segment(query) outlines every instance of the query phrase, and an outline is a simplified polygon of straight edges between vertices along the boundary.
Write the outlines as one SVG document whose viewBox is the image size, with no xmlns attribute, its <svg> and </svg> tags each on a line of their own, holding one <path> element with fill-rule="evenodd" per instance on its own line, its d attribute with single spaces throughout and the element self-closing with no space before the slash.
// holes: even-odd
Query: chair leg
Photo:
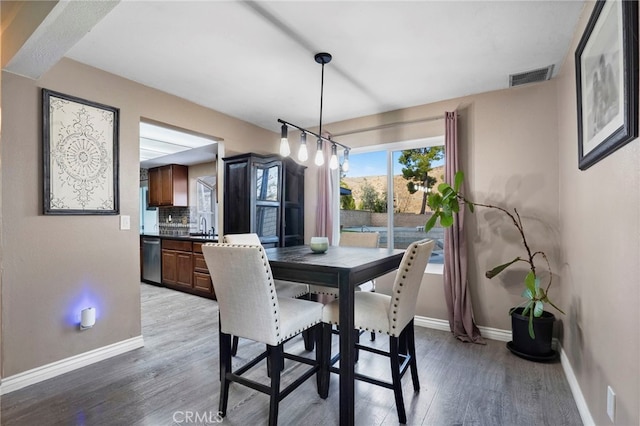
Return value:
<svg viewBox="0 0 640 426">
<path fill-rule="evenodd" d="M 392 379 L 393 388 L 397 410 L 399 421 L 402 424 L 406 424 L 406 414 L 404 406 L 400 373 L 399 350 L 399 338 L 390 335 L 390 359 Z"/>
<path fill-rule="evenodd" d="M 307 351 L 312 351 L 314 350 L 315 340 L 316 340 L 314 332 L 315 328 L 310 328 L 302 332 L 302 336 L 304 341 L 305 349 Z"/>
<path fill-rule="evenodd" d="M 277 426 L 280 388 L 281 364 L 283 357 L 283 345 L 281 344 L 277 346 L 269 346 L 269 353 L 270 363 L 272 368 L 271 373 L 270 406 L 269 415 L 269 426 Z"/>
<path fill-rule="evenodd" d="M 359 344 L 360 342 L 360 330 L 356 329 L 354 331 L 355 334 L 354 339 L 356 344 Z M 359 349 L 356 347 L 354 350 L 354 362 L 357 363 L 359 359 Z"/>
<path fill-rule="evenodd" d="M 376 335 L 374 331 L 371 332 L 371 336 L 370 340 L 372 341 L 375 341 L 376 337 Z"/>
<path fill-rule="evenodd" d="M 318 377 L 318 392 L 321 398 L 325 400 L 328 396 L 330 377 L 329 367 L 330 368 L 331 349 L 332 327 L 330 324 L 323 323 L 321 326 L 319 335 L 320 335 L 316 356 L 320 356 L 320 371 Z"/>
<path fill-rule="evenodd" d="M 231 335 L 223 333 L 219 333 L 220 361 L 220 376 L 221 384 L 219 406 L 219 411 L 221 416 L 225 418 L 228 401 L 229 389 L 230 381 L 227 379 L 226 374 L 232 371 L 231 356 Z"/>
<path fill-rule="evenodd" d="M 231 350 L 231 355 L 236 357 L 237 353 L 239 340 L 238 336 L 233 336 Z"/>
<path fill-rule="evenodd" d="M 404 328 L 398 337 L 399 353 L 402 354 L 406 355 L 408 353 L 407 350 L 407 327 Z"/>
<path fill-rule="evenodd" d="M 323 342 L 323 323 L 319 323 L 314 326 L 315 347 L 316 361 L 318 365 L 318 372 L 316 373 L 317 391 L 319 396 L 324 399 L 329 395 L 325 392 L 324 377 L 324 371 L 326 364 L 325 359 L 331 355 L 325 356 L 326 351 Z"/>
<path fill-rule="evenodd" d="M 405 328 L 407 336 L 407 351 L 410 358 L 410 367 L 413 384 L 415 392 L 420 392 L 420 387 L 417 366 L 415 347 L 414 324 L 412 319 Z"/>
</svg>

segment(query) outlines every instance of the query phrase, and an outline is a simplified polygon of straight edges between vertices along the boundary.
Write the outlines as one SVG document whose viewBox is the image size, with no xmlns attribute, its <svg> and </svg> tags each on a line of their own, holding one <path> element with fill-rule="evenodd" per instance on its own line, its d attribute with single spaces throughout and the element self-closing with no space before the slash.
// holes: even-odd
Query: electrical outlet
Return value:
<svg viewBox="0 0 640 426">
<path fill-rule="evenodd" d="M 607 413 L 611 421 L 615 423 L 615 393 L 611 387 L 612 386 L 608 386 L 607 389 Z"/>
<path fill-rule="evenodd" d="M 120 218 L 120 230 L 129 230 L 130 228 L 130 216 L 128 215 L 121 215 Z"/>
</svg>

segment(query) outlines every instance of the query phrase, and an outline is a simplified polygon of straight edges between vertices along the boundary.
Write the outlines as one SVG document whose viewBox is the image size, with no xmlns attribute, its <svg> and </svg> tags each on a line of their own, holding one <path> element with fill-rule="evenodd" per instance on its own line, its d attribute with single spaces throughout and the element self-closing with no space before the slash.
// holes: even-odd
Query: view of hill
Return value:
<svg viewBox="0 0 640 426">
<path fill-rule="evenodd" d="M 411 195 L 407 188 L 408 181 L 404 179 L 402 175 L 394 175 L 394 211 L 419 214 L 423 198 L 423 192 L 419 191 Z M 359 206 L 362 199 L 362 187 L 367 183 L 373 187 L 381 198 L 387 191 L 387 175 L 380 175 L 378 176 L 356 177 L 346 177 L 342 179 L 352 191 L 356 206 Z M 444 166 L 434 167 L 430 174 L 437 179 L 434 189 L 442 182 L 444 173 Z M 425 211 L 429 211 L 428 206 Z"/>
</svg>

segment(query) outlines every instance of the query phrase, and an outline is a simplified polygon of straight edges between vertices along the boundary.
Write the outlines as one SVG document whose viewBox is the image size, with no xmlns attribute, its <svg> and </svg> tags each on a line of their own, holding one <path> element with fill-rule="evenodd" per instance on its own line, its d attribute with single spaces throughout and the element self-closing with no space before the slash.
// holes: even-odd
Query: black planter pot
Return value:
<svg viewBox="0 0 640 426">
<path fill-rule="evenodd" d="M 508 349 L 516 355 L 528 360 L 539 361 L 548 361 L 555 360 L 558 354 L 552 347 L 553 326 L 555 321 L 555 316 L 551 313 L 544 311 L 541 317 L 533 317 L 533 326 L 535 337 L 533 340 L 529 334 L 529 316 L 522 316 L 523 308 L 517 308 L 511 313 L 512 321 L 512 336 L 513 340 L 507 344 Z"/>
</svg>

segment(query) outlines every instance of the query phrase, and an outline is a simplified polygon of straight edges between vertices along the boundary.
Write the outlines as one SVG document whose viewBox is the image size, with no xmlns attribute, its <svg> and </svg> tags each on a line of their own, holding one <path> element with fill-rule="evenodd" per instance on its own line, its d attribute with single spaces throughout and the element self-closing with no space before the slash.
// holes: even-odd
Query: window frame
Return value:
<svg viewBox="0 0 640 426">
<path fill-rule="evenodd" d="M 394 195 L 393 180 L 393 153 L 399 151 L 411 149 L 439 146 L 444 146 L 445 142 L 444 133 L 443 135 L 397 142 L 379 144 L 350 148 L 350 154 L 361 154 L 371 152 L 386 151 L 387 175 L 387 241 L 394 241 L 394 229 L 393 225 L 395 212 L 393 206 Z M 340 231 L 340 175 L 339 177 L 340 169 L 334 171 L 332 180 L 334 185 L 334 198 L 333 203 L 334 217 L 338 218 L 333 225 L 333 232 L 334 236 L 339 235 Z M 428 263 L 424 273 L 443 275 L 444 264 L 434 264 Z"/>
</svg>

